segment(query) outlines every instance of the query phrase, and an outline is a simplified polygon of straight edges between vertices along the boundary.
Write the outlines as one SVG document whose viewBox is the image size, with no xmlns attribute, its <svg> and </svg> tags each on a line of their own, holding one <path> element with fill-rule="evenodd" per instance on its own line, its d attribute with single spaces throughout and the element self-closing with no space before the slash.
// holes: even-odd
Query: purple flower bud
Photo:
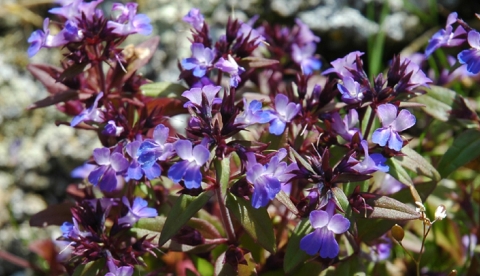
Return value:
<svg viewBox="0 0 480 276">
<path fill-rule="evenodd" d="M 403 141 L 398 133 L 413 126 L 416 121 L 415 117 L 406 109 L 401 110 L 397 117 L 397 107 L 392 104 L 383 104 L 378 106 L 376 111 L 378 115 L 383 127 L 376 130 L 375 131 L 372 136 L 372 142 L 379 144 L 380 146 L 384 146 L 388 144 L 388 147 L 399 152 L 403 146 Z"/>
<path fill-rule="evenodd" d="M 464 36 L 466 32 L 462 26 L 458 26 L 454 33 L 452 25 L 457 21 L 457 13 L 453 12 L 448 16 L 445 29 L 442 29 L 435 33 L 429 41 L 424 54 L 428 57 L 437 49 L 441 47 L 451 47 L 461 45 L 465 40 Z"/>
<path fill-rule="evenodd" d="M 122 126 L 117 127 L 115 121 L 111 120 L 109 120 L 107 124 L 105 126 L 102 132 L 102 134 L 106 134 L 105 135 L 118 137 L 123 133 L 124 129 Z"/>
<path fill-rule="evenodd" d="M 103 92 L 100 92 L 96 97 L 94 102 L 92 106 L 86 109 L 85 109 L 79 114 L 73 118 L 70 125 L 73 127 L 84 121 L 104 122 L 103 113 L 99 110 L 97 108 L 99 100 L 103 97 Z"/>
<path fill-rule="evenodd" d="M 199 144 L 192 148 L 192 143 L 187 140 L 178 140 L 174 145 L 175 150 L 177 154 L 183 161 L 178 162 L 171 166 L 168 172 L 168 176 L 173 182 L 178 183 L 183 179 L 187 189 L 197 188 L 201 188 L 201 183 L 202 177 L 201 168 L 208 160 L 210 156 L 210 151 L 203 144 Z"/>
<path fill-rule="evenodd" d="M 183 21 L 189 23 L 192 27 L 198 31 L 202 30 L 204 23 L 204 17 L 200 12 L 200 10 L 196 8 L 192 8 L 188 13 L 188 14 L 183 17 Z"/>
<path fill-rule="evenodd" d="M 237 37 L 241 37 L 245 39 L 248 35 L 249 38 L 247 42 L 253 42 L 254 45 L 258 45 L 262 42 L 266 40 L 265 39 L 257 30 L 253 29 L 251 25 L 247 23 L 242 22 L 239 29 L 237 33 Z M 254 22 L 250 23 L 253 24 Z"/>
<path fill-rule="evenodd" d="M 104 0 L 99 0 L 88 2 L 83 2 L 83 0 L 74 0 L 70 1 L 61 1 L 62 7 L 53 8 L 48 11 L 52 14 L 55 14 L 64 18 L 67 20 L 72 20 L 76 21 L 82 18 L 83 15 L 85 15 L 85 18 L 93 18 L 96 13 L 96 7 Z"/>
<path fill-rule="evenodd" d="M 411 90 L 420 86 L 428 86 L 428 83 L 432 83 L 432 80 L 428 78 L 425 74 L 420 68 L 418 64 L 414 62 L 407 58 L 401 58 L 401 61 L 400 59 L 401 64 L 407 64 L 405 71 L 405 74 L 410 74 L 411 72 L 411 76 L 408 82 L 408 89 Z"/>
<path fill-rule="evenodd" d="M 296 104 L 292 102 L 289 102 L 288 97 L 282 94 L 277 94 L 275 98 L 275 111 L 270 111 L 271 116 L 270 127 L 269 129 L 270 133 L 277 135 L 281 135 L 284 131 L 287 123 L 291 122 L 294 117 L 300 112 L 301 108 L 301 104 Z"/>
<path fill-rule="evenodd" d="M 148 202 L 140 197 L 136 197 L 131 206 L 128 199 L 124 196 L 122 199 L 122 201 L 129 210 L 127 214 L 123 217 L 118 220 L 118 224 L 121 225 L 126 224 L 131 226 L 137 222 L 141 218 L 156 217 L 158 214 L 156 209 L 148 207 Z"/>
<path fill-rule="evenodd" d="M 215 57 L 215 49 L 205 48 L 203 44 L 199 43 L 193 43 L 191 47 L 192 57 L 190 58 L 183 59 L 181 63 L 182 67 L 187 70 L 193 70 L 193 75 L 200 78 L 204 76 L 208 68 L 212 66 L 212 62 Z"/>
<path fill-rule="evenodd" d="M 468 43 L 473 48 L 460 52 L 457 57 L 460 63 L 467 65 L 467 71 L 471 74 L 476 74 L 480 72 L 480 33 L 474 30 L 473 30 L 468 33 Z"/>
<path fill-rule="evenodd" d="M 222 56 L 219 60 L 215 65 L 215 68 L 217 68 L 224 72 L 229 73 L 231 78 L 230 81 L 230 85 L 233 87 L 237 87 L 241 79 L 239 76 L 241 74 L 245 71 L 245 69 L 237 64 L 234 58 L 230 55 L 228 55 L 228 60 L 225 60 Z"/>
<path fill-rule="evenodd" d="M 308 75 L 312 74 L 314 70 L 319 70 L 321 67 L 321 61 L 316 58 L 312 56 L 315 54 L 316 48 L 316 43 L 309 43 L 302 46 L 296 44 L 292 44 L 292 59 L 301 67 L 303 74 Z"/>
<path fill-rule="evenodd" d="M 335 204 L 333 200 L 329 200 L 325 211 L 321 210 L 312 211 L 310 214 L 310 223 L 315 230 L 301 239 L 300 244 L 300 248 L 310 255 L 314 255 L 319 253 L 321 258 L 335 258 L 339 253 L 339 246 L 335 238 L 335 234 L 341 234 L 347 231 L 350 226 L 350 221 L 338 213 L 334 215 L 335 208 Z"/>
</svg>

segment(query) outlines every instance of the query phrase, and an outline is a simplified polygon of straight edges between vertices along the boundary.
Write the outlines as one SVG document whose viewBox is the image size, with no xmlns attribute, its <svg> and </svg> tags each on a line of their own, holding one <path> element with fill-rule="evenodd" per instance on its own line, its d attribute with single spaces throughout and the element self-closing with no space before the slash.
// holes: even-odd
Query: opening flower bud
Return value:
<svg viewBox="0 0 480 276">
<path fill-rule="evenodd" d="M 439 205 L 436 210 L 435 213 L 435 220 L 443 220 L 446 216 L 447 215 L 446 211 L 446 207 L 443 205 Z"/>
<path fill-rule="evenodd" d="M 397 224 L 395 224 L 391 229 L 391 233 L 394 239 L 400 242 L 403 240 L 405 234 L 403 228 Z"/>
</svg>

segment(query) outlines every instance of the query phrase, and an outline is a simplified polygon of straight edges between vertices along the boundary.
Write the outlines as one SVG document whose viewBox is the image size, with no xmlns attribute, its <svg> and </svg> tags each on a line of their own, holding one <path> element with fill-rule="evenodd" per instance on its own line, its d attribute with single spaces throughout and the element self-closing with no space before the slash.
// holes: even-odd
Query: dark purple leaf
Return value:
<svg viewBox="0 0 480 276">
<path fill-rule="evenodd" d="M 56 225 L 60 226 L 67 221 L 72 222 L 72 214 L 70 210 L 76 204 L 69 202 L 65 202 L 58 204 L 52 205 L 48 207 L 44 210 L 34 215 L 30 219 L 30 226 L 40 227 L 44 227 L 50 225 Z"/>
</svg>

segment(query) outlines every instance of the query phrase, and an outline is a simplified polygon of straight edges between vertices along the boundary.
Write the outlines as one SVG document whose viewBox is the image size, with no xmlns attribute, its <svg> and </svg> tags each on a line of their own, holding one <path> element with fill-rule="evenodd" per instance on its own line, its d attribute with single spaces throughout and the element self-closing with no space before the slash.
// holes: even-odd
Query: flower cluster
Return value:
<svg viewBox="0 0 480 276">
<path fill-rule="evenodd" d="M 269 237 L 257 242 L 272 253 L 272 260 L 286 257 L 283 247 L 275 254 L 274 227 L 278 238 L 288 237 L 288 227 L 308 217 L 314 232 L 305 233 L 298 246 L 309 255 L 319 254 L 321 259 L 334 259 L 343 251 L 335 236 L 348 232 L 356 249 L 362 242 L 386 255 L 378 240 L 363 241 L 357 230 L 358 223 L 349 210 L 376 218 L 390 218 L 378 206 L 397 207 L 407 213 L 411 207 L 380 194 L 365 193 L 347 188 L 395 169 L 388 167 L 402 157 L 409 140 L 402 136 L 416 124 L 416 118 L 403 104 L 424 92 L 432 81 L 413 59 L 395 55 L 386 74 L 367 76 L 363 66 L 363 52 L 355 51 L 331 62 L 328 69 L 319 74 L 322 67 L 316 48 L 321 39 L 297 18 L 293 27 L 229 19 L 224 33 L 213 42 L 208 22 L 198 9 L 192 9 L 183 19 L 191 28 L 191 55 L 178 62 L 181 83 L 166 86 L 152 83 L 135 72 L 151 58 L 159 40 L 154 38 L 136 47 L 121 49 L 120 45 L 129 34 L 151 34 L 152 28 L 147 17 L 137 13 L 137 3 L 113 4 L 111 17 L 106 17 L 97 6 L 101 1 L 62 1 L 62 7 L 49 11 L 61 19 L 64 29 L 54 37 L 48 33 L 48 18 L 42 31 L 35 31 L 30 38 L 29 56 L 44 48 L 63 47 L 66 52 L 62 68 L 31 65 L 30 69 L 44 84 L 57 83 L 47 87 L 50 93 L 64 96 L 50 98 L 33 106 L 55 105 L 74 119 L 60 124 L 96 131 L 103 146 L 93 151 L 89 171 L 80 173 L 85 182 L 77 187 L 83 196 L 75 197 L 77 204 L 72 208 L 73 220 L 62 225 L 62 240 L 66 242 L 73 257 L 63 262 L 69 268 L 101 259 L 107 260 L 103 271 L 110 275 L 132 275 L 134 266 L 144 265 L 143 256 L 155 256 L 153 249 L 156 245 L 167 252 L 181 251 L 212 259 L 212 250 L 220 244 L 228 245 L 217 264 L 228 264 L 234 269 L 246 263 L 248 251 L 240 237 L 246 232 L 254 238 Z M 459 45 L 467 29 L 461 26 L 452 29 L 456 16 L 451 16 L 446 29 L 436 34 L 427 48 L 430 55 L 438 47 Z M 460 55 L 470 72 L 479 67 L 476 63 L 478 32 L 468 31 L 468 41 L 473 48 Z M 163 96 L 174 90 L 182 97 L 149 96 L 141 92 L 153 87 Z M 188 115 L 180 130 L 171 126 L 171 119 L 176 115 Z M 274 226 L 261 221 L 273 214 L 282 221 Z M 166 252 L 165 268 L 150 273 L 174 273 L 175 269 L 168 266 Z M 144 218 L 152 218 L 141 231 L 133 227 Z M 415 219 L 417 214 L 413 211 L 407 219 Z M 273 244 L 266 244 L 270 235 Z M 105 64 L 110 66 L 104 73 Z"/>
</svg>

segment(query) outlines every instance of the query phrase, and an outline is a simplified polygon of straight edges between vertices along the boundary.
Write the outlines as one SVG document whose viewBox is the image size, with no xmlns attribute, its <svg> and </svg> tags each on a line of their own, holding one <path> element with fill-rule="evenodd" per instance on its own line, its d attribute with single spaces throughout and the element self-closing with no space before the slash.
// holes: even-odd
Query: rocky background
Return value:
<svg viewBox="0 0 480 276">
<path fill-rule="evenodd" d="M 59 237 L 58 227 L 43 229 L 29 227 L 28 218 L 48 205 L 64 201 L 66 185 L 75 181 L 70 178 L 70 171 L 89 158 L 93 149 L 99 146 L 95 133 L 75 130 L 66 126 L 56 126 L 54 121 L 70 121 L 53 107 L 30 111 L 26 110 L 30 104 L 45 97 L 47 93 L 43 88 L 25 69 L 28 63 L 46 62 L 56 64 L 61 57 L 59 52 L 43 49 L 31 60 L 26 56 L 27 40 L 32 31 L 40 28 L 44 18 L 53 4 L 54 0 L 0 0 L 0 250 L 42 264 L 28 248 L 30 241 Z M 448 12 L 456 10 L 463 19 L 473 18 L 473 11 L 480 11 L 478 1 L 439 0 L 434 9 L 428 4 L 436 1 L 416 0 L 212 0 L 139 0 L 140 12 L 145 13 L 151 18 L 155 33 L 161 37 L 161 44 L 152 61 L 143 73 L 153 80 L 176 81 L 178 75 L 177 58 L 189 57 L 188 26 L 180 20 L 193 6 L 201 9 L 210 25 L 214 36 L 220 34 L 229 14 L 245 21 L 258 13 L 261 19 L 284 24 L 293 24 L 295 18 L 301 18 L 322 40 L 317 49 L 327 67 L 329 62 L 354 50 L 366 51 L 368 38 L 382 30 L 386 32 L 385 65 L 391 57 L 427 31 L 443 26 Z M 0 258 L 0 275 L 34 275 L 30 270 L 14 265 Z M 380 12 L 386 3 L 389 11 L 382 24 L 378 24 Z M 107 11 L 113 2 L 104 0 L 103 6 Z M 138 43 L 144 38 L 138 35 L 129 42 Z M 432 12 L 436 14 L 430 18 L 424 15 Z M 367 17 L 369 7 L 373 14 Z"/>
</svg>

